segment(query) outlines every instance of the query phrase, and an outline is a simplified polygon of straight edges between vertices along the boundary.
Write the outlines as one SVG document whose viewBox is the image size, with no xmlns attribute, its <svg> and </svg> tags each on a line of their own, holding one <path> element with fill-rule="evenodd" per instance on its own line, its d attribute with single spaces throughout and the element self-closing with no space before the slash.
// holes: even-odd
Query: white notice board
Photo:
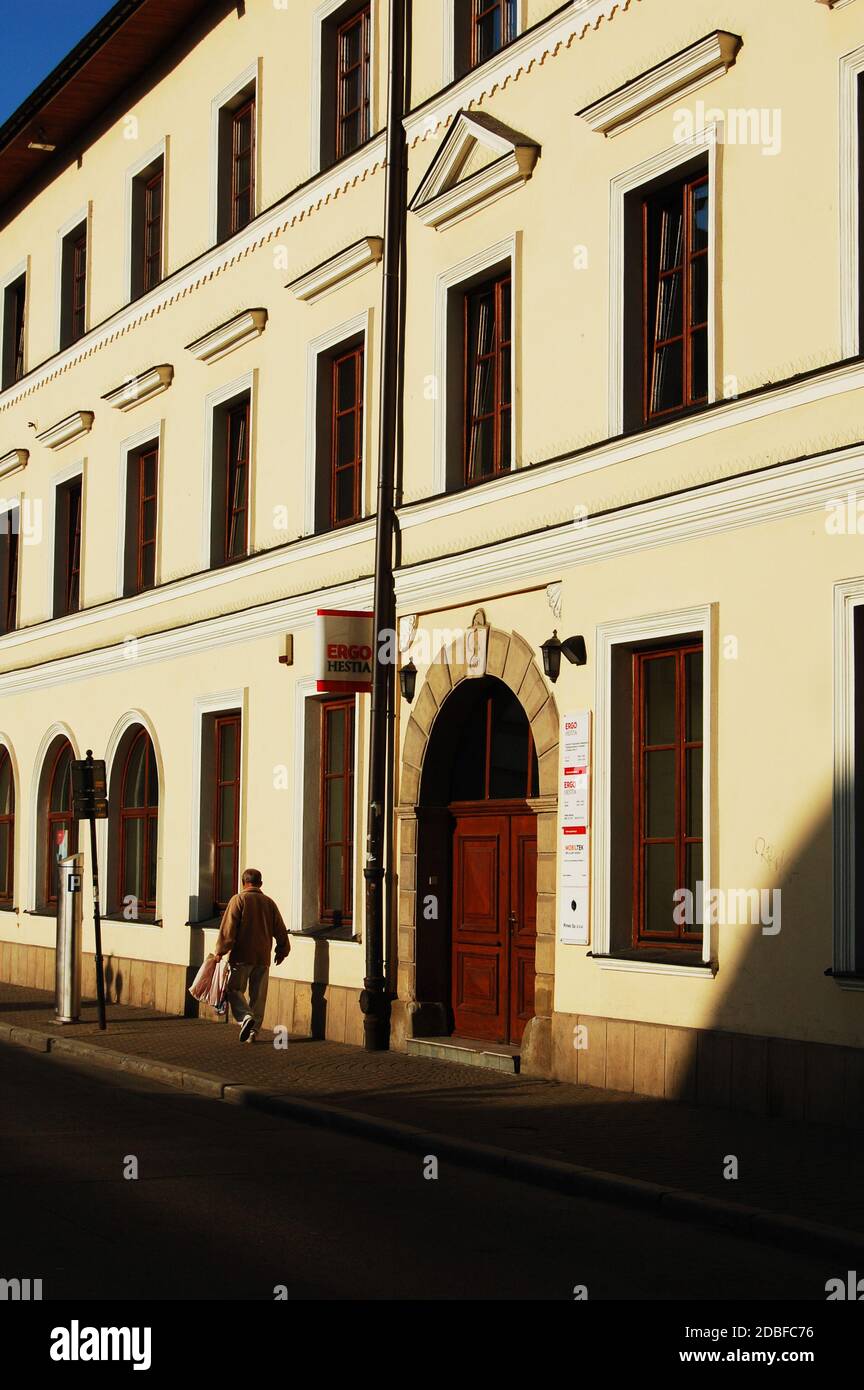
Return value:
<svg viewBox="0 0 864 1390">
<path fill-rule="evenodd" d="M 559 855 L 559 938 L 561 943 L 587 945 L 589 940 L 590 874 L 589 866 L 591 729 L 591 711 L 581 711 L 563 716 L 561 728 L 561 761 Z"/>
</svg>

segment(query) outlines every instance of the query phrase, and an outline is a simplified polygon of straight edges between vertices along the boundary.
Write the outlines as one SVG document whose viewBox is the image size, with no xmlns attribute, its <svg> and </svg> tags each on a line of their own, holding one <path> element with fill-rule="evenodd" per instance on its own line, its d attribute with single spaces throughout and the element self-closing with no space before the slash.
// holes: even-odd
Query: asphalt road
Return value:
<svg viewBox="0 0 864 1390">
<path fill-rule="evenodd" d="M 385 1146 L 184 1094 L 155 1083 L 0 1045 L 0 1278 L 42 1278 L 44 1300 L 272 1300 L 278 1285 L 293 1299 L 573 1299 L 574 1286 L 585 1285 L 590 1300 L 825 1300 L 825 1280 L 845 1271 L 845 1261 L 805 1256 L 603 1203 L 575 1199 L 442 1163 L 436 1180 L 427 1179 L 418 1157 Z"/>
</svg>

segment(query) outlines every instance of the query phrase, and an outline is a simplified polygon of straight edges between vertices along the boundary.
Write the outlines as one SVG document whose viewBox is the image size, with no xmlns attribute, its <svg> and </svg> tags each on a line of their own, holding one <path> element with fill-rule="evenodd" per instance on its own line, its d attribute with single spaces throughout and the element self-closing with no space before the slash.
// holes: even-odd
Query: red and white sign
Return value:
<svg viewBox="0 0 864 1390">
<path fill-rule="evenodd" d="M 339 610 L 317 610 L 316 676 L 318 692 L 343 694 L 371 692 L 374 666 L 373 613 Z"/>
</svg>

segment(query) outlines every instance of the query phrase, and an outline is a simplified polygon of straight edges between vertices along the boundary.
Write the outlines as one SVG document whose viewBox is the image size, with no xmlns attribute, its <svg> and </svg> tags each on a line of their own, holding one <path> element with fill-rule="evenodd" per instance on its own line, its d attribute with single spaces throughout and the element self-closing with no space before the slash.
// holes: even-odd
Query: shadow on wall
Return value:
<svg viewBox="0 0 864 1390">
<path fill-rule="evenodd" d="M 553 1073 L 559 1080 L 783 1118 L 864 1127 L 864 998 L 856 991 L 843 991 L 829 973 L 833 965 L 833 819 L 824 807 L 793 847 L 754 817 L 736 829 L 736 859 L 747 882 L 730 884 L 705 904 L 704 915 L 717 914 L 711 929 L 718 972 L 714 982 L 696 986 L 709 995 L 697 1028 L 638 1022 L 631 1019 L 560 1013 L 553 1021 Z M 730 955 L 727 945 L 731 932 L 745 942 Z M 580 1045 L 575 1030 L 584 1027 Z"/>
<path fill-rule="evenodd" d="M 326 1035 L 327 1007 L 326 989 L 329 983 L 330 961 L 330 942 L 325 938 L 319 938 L 315 940 L 311 1009 L 311 1038 L 316 1039 L 324 1039 Z"/>
</svg>

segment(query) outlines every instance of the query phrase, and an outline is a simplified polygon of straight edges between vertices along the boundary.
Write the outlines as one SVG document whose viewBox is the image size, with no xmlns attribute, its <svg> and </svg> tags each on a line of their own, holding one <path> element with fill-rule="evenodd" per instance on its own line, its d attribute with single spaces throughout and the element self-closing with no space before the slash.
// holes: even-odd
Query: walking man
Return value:
<svg viewBox="0 0 864 1390">
<path fill-rule="evenodd" d="M 290 952 L 290 940 L 277 904 L 262 892 L 262 875 L 257 869 L 246 869 L 242 876 L 242 891 L 232 897 L 223 916 L 214 950 L 217 961 L 228 953 L 232 968 L 226 997 L 234 1018 L 240 1025 L 240 1043 L 252 1043 L 262 1024 L 268 990 L 271 953 L 274 939 L 276 943 L 275 964 L 280 964 Z"/>
</svg>

